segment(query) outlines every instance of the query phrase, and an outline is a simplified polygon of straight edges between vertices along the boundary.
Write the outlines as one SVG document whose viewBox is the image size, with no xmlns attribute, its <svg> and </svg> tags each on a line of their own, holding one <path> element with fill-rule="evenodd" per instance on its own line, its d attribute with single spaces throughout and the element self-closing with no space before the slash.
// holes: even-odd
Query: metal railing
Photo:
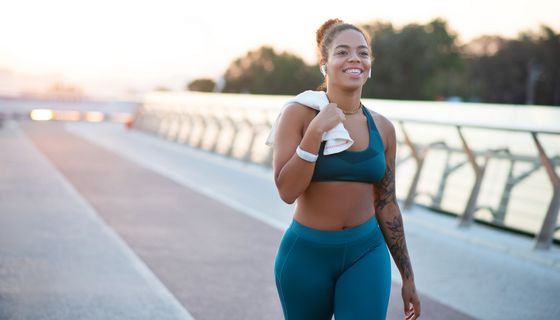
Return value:
<svg viewBox="0 0 560 320">
<path fill-rule="evenodd" d="M 409 162 L 414 162 L 414 170 L 404 201 L 404 207 L 409 208 L 420 195 L 431 199 L 430 207 L 441 209 L 450 177 L 466 166 L 470 166 L 474 180 L 472 187 L 460 191 L 469 195 L 462 212 L 455 212 L 459 217 L 459 227 L 469 227 L 475 219 L 475 213 L 479 210 L 488 210 L 491 214 L 491 224 L 505 226 L 509 206 L 516 188 L 524 181 L 532 177 L 543 168 L 550 182 L 552 195 L 539 230 L 535 235 L 535 249 L 548 249 L 552 244 L 555 232 L 560 229 L 557 224 L 560 207 L 560 179 L 555 169 L 560 163 L 560 156 L 548 154 L 541 142 L 541 136 L 546 135 L 560 137 L 560 130 L 545 130 L 537 128 L 480 125 L 475 123 L 454 123 L 398 117 L 391 117 L 402 137 L 398 142 L 397 166 L 402 166 Z M 281 106 L 287 97 L 255 96 L 250 95 L 174 94 L 159 93 L 148 96 L 137 112 L 134 128 L 155 134 L 165 139 L 245 161 L 272 167 L 272 149 L 264 145 L 264 141 Z M 488 130 L 492 132 L 513 132 L 530 135 L 539 155 L 527 155 L 515 154 L 509 147 L 475 149 L 465 135 L 465 130 L 472 129 Z M 491 161 L 500 161 L 510 163 L 498 206 L 484 206 L 479 201 L 483 184 Z M 460 141 L 460 146 L 454 146 L 443 139 L 425 143 L 415 142 L 407 127 L 416 124 L 453 128 Z M 445 153 L 445 161 L 439 183 L 435 192 L 420 192 L 418 187 L 429 155 L 437 152 Z M 529 167 L 520 173 L 515 173 L 514 168 L 521 163 Z M 456 154 L 463 158 L 453 165 L 451 159 Z"/>
</svg>

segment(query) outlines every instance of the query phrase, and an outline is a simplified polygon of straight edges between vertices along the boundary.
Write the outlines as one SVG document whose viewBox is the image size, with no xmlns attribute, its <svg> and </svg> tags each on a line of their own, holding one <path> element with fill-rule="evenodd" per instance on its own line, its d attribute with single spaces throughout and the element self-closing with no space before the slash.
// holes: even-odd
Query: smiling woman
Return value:
<svg viewBox="0 0 560 320">
<path fill-rule="evenodd" d="M 403 279 L 402 295 L 406 319 L 416 319 L 420 314 L 420 302 L 416 291 L 413 272 L 406 244 L 402 218 L 395 196 L 395 165 L 396 141 L 394 128 L 389 120 L 364 106 L 361 101 L 362 89 L 370 74 L 372 59 L 370 40 L 360 28 L 337 19 L 330 19 L 317 30 L 317 45 L 320 55 L 320 67 L 325 77 L 325 91 L 307 91 L 298 95 L 285 106 L 273 131 L 273 166 L 275 183 L 281 198 L 288 203 L 297 202 L 292 222 L 281 241 L 275 263 L 276 284 L 286 319 L 331 319 L 333 312 L 336 320 L 367 319 L 385 320 L 388 306 L 391 286 L 390 251 Z"/>
</svg>

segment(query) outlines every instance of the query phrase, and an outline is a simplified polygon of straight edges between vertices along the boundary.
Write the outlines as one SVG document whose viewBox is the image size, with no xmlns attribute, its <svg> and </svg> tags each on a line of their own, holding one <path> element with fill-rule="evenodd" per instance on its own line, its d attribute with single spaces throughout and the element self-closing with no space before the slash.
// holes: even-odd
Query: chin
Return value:
<svg viewBox="0 0 560 320">
<path fill-rule="evenodd" d="M 360 90 L 363 86 L 366 83 L 362 81 L 361 82 L 347 83 L 342 83 L 338 85 L 343 89 L 343 90 L 348 91 Z"/>
</svg>

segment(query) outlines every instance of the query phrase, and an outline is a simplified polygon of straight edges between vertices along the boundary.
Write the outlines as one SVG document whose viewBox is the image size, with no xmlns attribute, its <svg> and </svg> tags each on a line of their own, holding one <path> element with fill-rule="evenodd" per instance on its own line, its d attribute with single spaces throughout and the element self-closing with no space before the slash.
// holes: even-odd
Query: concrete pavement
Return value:
<svg viewBox="0 0 560 320">
<path fill-rule="evenodd" d="M 190 315 L 152 272 L 105 222 L 101 220 L 95 210 L 52 164 L 29 141 L 15 123 L 8 121 L 0 133 L 0 319 L 193 319 Z"/>
<path fill-rule="evenodd" d="M 153 294 L 154 301 L 163 301 L 175 307 L 174 298 L 197 319 L 282 319 L 273 281 L 272 264 L 276 248 L 293 208 L 282 203 L 276 194 L 269 170 L 217 156 L 108 124 L 21 123 L 25 136 L 16 128 L 0 131 L 2 135 L 19 135 L 18 143 L 35 149 L 29 159 L 46 157 L 63 182 L 75 189 L 74 198 L 81 197 L 91 214 L 100 216 L 126 243 L 112 246 L 129 252 L 130 261 L 140 261 L 156 278 L 152 284 L 161 281 L 174 297 L 159 298 L 158 294 Z M 532 252 L 530 240 L 477 226 L 468 230 L 455 229 L 456 220 L 416 208 L 404 214 L 407 239 L 419 290 L 422 298 L 424 319 L 543 319 L 560 314 L 559 308 L 555 302 L 560 286 L 560 255 L 557 248 L 549 252 Z M 5 272 L 3 253 L 23 261 L 40 247 L 41 239 L 26 239 L 24 231 L 19 235 L 0 236 L 0 296 L 27 303 L 40 311 L 46 304 L 32 304 L 24 294 L 5 293 L 5 283 L 21 278 L 13 287 L 26 287 L 26 271 Z M 393 265 L 393 286 L 388 319 L 402 319 L 398 271 Z M 91 269 L 90 280 L 82 280 L 82 287 L 75 291 L 77 297 L 90 295 L 85 284 L 98 281 L 91 258 L 83 262 L 86 270 Z M 10 202 L 11 213 L 25 206 L 25 196 L 16 201 L 0 202 L 0 208 Z M 19 151 L 11 158 L 2 156 L 2 164 L 20 162 Z M 104 270 L 119 270 L 114 259 L 106 259 Z M 38 215 L 27 216 L 19 225 L 30 227 Z M 4 187 L 6 182 L 21 184 L 18 174 L 6 181 L 3 175 L 0 185 Z M 39 189 L 35 198 L 48 198 L 50 188 Z M 0 210 L 0 219 L 14 224 L 12 215 Z M 63 288 L 77 286 L 73 277 L 58 285 Z M 65 243 L 64 232 L 52 237 L 53 243 Z M 38 171 L 28 177 L 27 184 L 45 175 Z M 49 266 L 49 270 L 63 269 L 70 259 L 63 263 Z M 1 188 L 0 196 L 12 199 L 7 188 Z M 72 243 L 76 248 L 87 247 L 86 240 Z M 46 277 L 49 273 L 40 268 L 30 268 Z M 16 248 L 27 242 L 27 251 L 6 248 Z M 95 305 L 84 302 L 81 310 L 87 310 Z M 39 283 L 34 290 L 52 290 Z M 28 208 L 46 208 L 28 202 Z M 527 296 L 538 297 L 533 301 L 522 301 Z M 9 139 L 1 139 L 2 151 Z M 18 314 L 18 309 L 11 308 L 12 315 Z M 5 310 L 4 306 L 0 300 L 0 310 Z M 92 251 L 92 258 L 100 253 Z M 50 246 L 41 251 L 50 252 Z M 76 222 L 58 224 L 71 225 Z"/>
</svg>

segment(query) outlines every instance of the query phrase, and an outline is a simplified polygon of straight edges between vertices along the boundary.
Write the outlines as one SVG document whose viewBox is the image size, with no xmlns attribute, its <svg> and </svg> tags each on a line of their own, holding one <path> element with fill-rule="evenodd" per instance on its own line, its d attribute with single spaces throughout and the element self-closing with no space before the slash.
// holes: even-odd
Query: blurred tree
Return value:
<svg viewBox="0 0 560 320">
<path fill-rule="evenodd" d="M 497 37 L 483 37 L 475 40 L 465 46 L 465 57 L 470 71 L 469 78 L 470 83 L 469 92 L 470 96 L 479 96 L 482 101 L 500 103 L 525 104 L 560 105 L 560 34 L 556 34 L 553 30 L 543 25 L 538 34 L 526 33 L 520 34 L 517 39 L 505 39 Z"/>
<path fill-rule="evenodd" d="M 233 61 L 228 68 L 225 74 L 225 84 L 223 92 L 231 92 L 261 94 L 296 94 L 304 90 L 316 88 L 322 80 L 322 77 L 316 66 L 309 66 L 300 58 L 290 53 L 284 52 L 279 54 L 275 52 L 273 48 L 264 45 L 263 47 L 250 51 L 244 56 Z"/>
<path fill-rule="evenodd" d="M 424 25 L 410 24 L 396 30 L 391 23 L 376 22 L 361 26 L 372 36 L 372 46 L 375 59 L 372 69 L 372 77 L 363 88 L 363 97 L 388 99 L 431 100 L 460 95 L 469 101 L 476 101 L 519 104 L 524 103 L 551 105 L 560 105 L 560 36 L 547 26 L 542 26 L 538 34 L 523 33 L 516 39 L 506 39 L 494 36 L 484 36 L 462 46 L 457 45 L 457 35 L 448 28 L 447 21 L 436 19 Z M 304 90 L 317 88 L 323 79 L 317 65 L 309 66 L 300 58 L 287 52 L 277 53 L 270 47 L 262 46 L 233 61 L 228 68 L 224 76 L 225 83 L 223 92 L 238 92 L 262 94 L 296 94 Z"/>
<path fill-rule="evenodd" d="M 560 33 L 555 33 L 549 26 L 541 26 L 541 35 L 538 40 L 538 44 L 537 64 L 540 64 L 540 78 L 536 85 L 535 92 L 535 103 L 538 104 L 560 106 Z"/>
<path fill-rule="evenodd" d="M 397 31 L 390 23 L 375 23 L 362 26 L 372 37 L 372 46 L 375 59 L 373 66 L 373 77 L 364 87 L 364 96 L 369 97 L 391 99 L 431 100 L 441 96 L 459 95 L 465 78 L 465 69 L 459 48 L 456 42 L 457 36 L 449 30 L 446 22 L 441 19 L 435 19 L 426 25 L 410 24 Z"/>
<path fill-rule="evenodd" d="M 187 89 L 192 91 L 209 92 L 213 92 L 216 86 L 216 84 L 212 79 L 202 78 L 200 79 L 196 79 L 192 81 L 187 85 Z"/>
</svg>

